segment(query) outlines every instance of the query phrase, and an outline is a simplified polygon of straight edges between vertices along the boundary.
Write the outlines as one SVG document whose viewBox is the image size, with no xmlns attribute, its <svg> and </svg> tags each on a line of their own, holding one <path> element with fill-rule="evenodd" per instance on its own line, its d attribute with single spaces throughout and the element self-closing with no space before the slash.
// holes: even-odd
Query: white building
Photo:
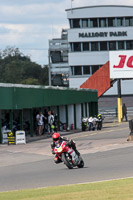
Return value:
<svg viewBox="0 0 133 200">
<path fill-rule="evenodd" d="M 119 51 L 133 50 L 133 7 L 129 6 L 115 6 L 111 5 L 109 6 L 95 6 L 76 8 L 66 10 L 68 21 L 69 19 L 70 28 L 68 31 L 68 42 L 70 43 L 69 62 L 70 69 L 69 86 L 71 88 L 79 88 L 81 84 L 85 82 L 92 74 L 109 60 L 109 51 Z M 122 80 L 122 93 L 127 94 L 133 94 L 133 80 Z M 114 86 L 105 93 L 107 94 L 117 94 L 117 86 L 115 83 Z"/>
<path fill-rule="evenodd" d="M 69 44 L 67 38 L 67 34 L 68 36 L 67 30 L 62 29 L 61 38 L 57 38 L 50 40 L 49 41 L 49 76 L 49 85 L 57 86 L 69 86 L 69 71 L 68 58 Z"/>
</svg>

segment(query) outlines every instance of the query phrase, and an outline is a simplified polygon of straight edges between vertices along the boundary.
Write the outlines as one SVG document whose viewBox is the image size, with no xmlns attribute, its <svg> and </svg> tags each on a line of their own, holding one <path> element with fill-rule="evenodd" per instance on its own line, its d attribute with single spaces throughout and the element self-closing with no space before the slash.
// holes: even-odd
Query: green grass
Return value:
<svg viewBox="0 0 133 200">
<path fill-rule="evenodd" d="M 8 192 L 4 192 L 0 193 L 0 200 L 129 200 L 133 199 L 133 178 L 118 180 L 117 180 L 101 182 L 84 184 L 73 185 L 65 186 L 50 187 L 46 188 L 27 190 L 24 190 Z"/>
</svg>

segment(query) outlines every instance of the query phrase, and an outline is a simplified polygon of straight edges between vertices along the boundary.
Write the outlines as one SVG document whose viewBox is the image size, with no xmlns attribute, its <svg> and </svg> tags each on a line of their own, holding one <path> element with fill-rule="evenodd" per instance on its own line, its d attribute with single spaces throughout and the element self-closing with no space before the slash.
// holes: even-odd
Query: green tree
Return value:
<svg viewBox="0 0 133 200">
<path fill-rule="evenodd" d="M 0 52 L 0 74 L 1 74 L 0 78 L 0 82 L 7 83 L 16 83 L 27 84 L 44 85 L 48 85 L 48 69 L 46 66 L 44 67 L 36 63 L 31 61 L 31 59 L 20 52 L 18 48 L 8 47 L 5 50 Z"/>
</svg>

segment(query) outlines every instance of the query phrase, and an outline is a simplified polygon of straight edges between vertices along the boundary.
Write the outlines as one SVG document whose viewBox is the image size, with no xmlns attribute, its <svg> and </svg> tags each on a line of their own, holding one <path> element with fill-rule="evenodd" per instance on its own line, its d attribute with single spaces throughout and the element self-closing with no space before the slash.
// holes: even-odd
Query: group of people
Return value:
<svg viewBox="0 0 133 200">
<path fill-rule="evenodd" d="M 54 115 L 54 111 L 48 111 L 47 113 L 46 109 L 43 115 L 42 111 L 38 111 L 40 112 L 36 115 L 37 128 L 37 132 L 39 136 L 43 134 L 44 132 L 48 132 L 49 134 L 51 133 L 51 129 L 55 129 L 55 127 L 57 123 L 57 119 L 55 113 Z"/>
</svg>

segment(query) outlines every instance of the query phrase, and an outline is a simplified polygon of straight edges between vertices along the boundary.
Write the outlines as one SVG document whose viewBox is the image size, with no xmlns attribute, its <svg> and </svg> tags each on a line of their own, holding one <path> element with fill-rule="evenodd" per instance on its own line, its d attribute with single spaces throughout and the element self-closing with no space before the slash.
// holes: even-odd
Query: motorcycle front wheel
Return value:
<svg viewBox="0 0 133 200">
<path fill-rule="evenodd" d="M 64 152 L 63 154 L 62 152 L 62 160 L 66 166 L 70 169 L 73 169 L 73 165 L 74 164 L 70 163 L 70 161 Z"/>
<path fill-rule="evenodd" d="M 78 166 L 77 164 L 78 168 L 83 168 L 84 167 L 84 163 L 83 158 Z"/>
</svg>

